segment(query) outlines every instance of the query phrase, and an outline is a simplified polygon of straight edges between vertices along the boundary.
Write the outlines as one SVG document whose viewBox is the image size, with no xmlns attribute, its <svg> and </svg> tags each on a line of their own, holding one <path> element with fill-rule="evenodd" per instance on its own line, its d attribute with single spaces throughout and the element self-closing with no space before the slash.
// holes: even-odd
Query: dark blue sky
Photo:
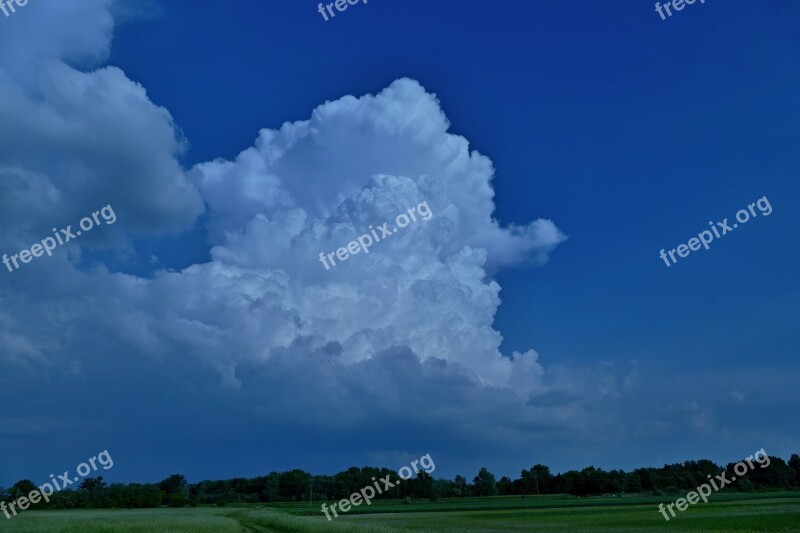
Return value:
<svg viewBox="0 0 800 533">
<path fill-rule="evenodd" d="M 218 236 L 251 226 L 227 224 L 240 210 L 212 182 L 215 170 L 198 166 L 186 179 L 200 190 L 204 209 L 186 208 L 180 222 L 145 231 L 147 211 L 130 205 L 115 227 L 117 246 L 87 243 L 83 256 L 69 261 L 82 276 L 102 268 L 131 277 L 76 282 L 115 294 L 108 325 L 98 320 L 107 305 L 66 293 L 57 297 L 100 306 L 72 314 L 69 336 L 54 323 L 43 359 L 58 357 L 60 364 L 6 358 L 6 378 L 43 395 L 10 419 L 49 420 L 48 406 L 60 401 L 54 416 L 84 429 L 54 442 L 32 428 L 10 432 L 1 461 L 4 484 L 25 476 L 37 480 L 107 448 L 116 460 L 109 479 L 153 481 L 179 470 L 192 480 L 243 476 L 296 467 L 322 473 L 368 463 L 400 465 L 403 454 L 433 454 L 440 476 L 471 475 L 481 466 L 512 477 L 538 461 L 558 470 L 584 467 L 629 468 L 701 457 L 732 462 L 760 448 L 781 457 L 800 450 L 798 426 L 798 223 L 800 160 L 800 37 L 796 31 L 800 5 L 782 1 L 706 0 L 661 21 L 650 2 L 579 2 L 444 0 L 369 0 L 325 22 L 309 0 L 242 1 L 174 0 L 114 27 L 110 55 L 103 60 L 75 62 L 66 51 L 60 57 L 79 72 L 112 65 L 145 89 L 148 100 L 166 109 L 190 146 L 178 159 L 184 170 L 220 158 L 231 161 L 254 143 L 262 127 L 278 131 L 285 122 L 305 121 L 324 102 L 379 93 L 399 78 L 410 78 L 437 97 L 450 129 L 493 163 L 494 216 L 503 227 L 549 218 L 566 237 L 540 266 L 524 261 L 486 273 L 502 287 L 492 329 L 502 335 L 501 354 L 536 350 L 547 377 L 508 419 L 492 424 L 493 413 L 508 409 L 505 390 L 473 390 L 450 373 L 441 383 L 402 350 L 405 346 L 424 360 L 412 325 L 404 345 L 397 334 L 378 365 L 340 369 L 336 384 L 299 377 L 283 358 L 297 349 L 317 368 L 325 350 L 303 335 L 345 343 L 322 328 L 300 328 L 292 348 L 276 342 L 266 364 L 253 331 L 274 327 L 270 319 L 246 325 L 247 312 L 219 320 L 239 300 L 225 301 L 231 290 L 214 286 L 222 274 L 177 286 L 151 263 L 176 272 L 220 258 L 211 247 L 232 248 Z M 424 396 L 423 412 L 389 403 L 372 409 L 373 393 L 362 382 L 417 373 L 451 399 Z M 667 268 L 658 251 L 673 248 L 766 195 L 773 209 Z M 318 120 L 330 126 L 331 143 L 357 154 L 331 165 L 331 175 L 348 171 L 347 160 L 382 158 L 382 145 L 400 155 L 394 144 L 364 143 L 364 123 L 348 128 L 326 117 L 358 114 L 346 102 Z M 346 384 L 338 423 L 302 422 L 303 414 L 318 407 L 281 392 L 281 381 L 307 396 Z M 56 316 L 56 297 L 35 295 L 36 278 L 14 287 L 5 275 L 0 287 L 9 302 L 37 299 Z M 54 156 L 49 152 L 30 165 L 0 151 L 0 163 L 50 172 L 49 157 L 80 160 L 84 152 L 77 141 Z M 227 331 L 237 333 L 222 343 L 239 355 L 180 359 L 171 355 L 208 344 L 210 354 Z M 50 106 L 59 99 L 28 83 L 24 72 L 7 66 L 10 78 Z M 256 290 L 246 276 L 233 286 L 264 306 L 275 289 Z M 299 309 L 290 320 L 276 313 L 274 339 L 287 334 L 280 324 L 314 322 Z M 264 263 L 293 275 L 306 265 L 282 259 Z M 169 200 L 172 191 L 155 185 L 140 195 Z M 417 162 L 407 159 L 376 169 L 414 168 Z M 329 179 L 323 171 L 309 176 L 309 188 Z M 399 423 L 405 423 L 401 442 L 387 443 Z M 235 367 L 236 388 L 218 384 Z M 135 136 L 140 125 L 133 120 L 117 126 Z M 323 219 L 334 211 L 307 209 L 309 217 Z M 303 287 L 325 283 L 297 273 Z M 252 274 L 239 255 L 226 261 Z M 271 167 L 270 172 L 289 175 L 287 163 Z M 486 434 L 472 440 L 455 438 L 471 431 Z M 468 325 L 466 307 L 452 304 Z M 78 180 L 62 186 L 79 192 Z M 204 326 L 180 332 L 187 323 Z M 444 306 L 432 314 L 448 317 Z"/>
</svg>

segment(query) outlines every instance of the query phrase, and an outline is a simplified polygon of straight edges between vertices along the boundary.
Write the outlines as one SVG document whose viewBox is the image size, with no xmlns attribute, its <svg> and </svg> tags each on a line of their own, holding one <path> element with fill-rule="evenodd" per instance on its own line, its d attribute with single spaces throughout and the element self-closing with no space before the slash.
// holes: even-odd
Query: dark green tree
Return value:
<svg viewBox="0 0 800 533">
<path fill-rule="evenodd" d="M 471 492 L 470 487 L 467 481 L 464 477 L 460 475 L 456 475 L 453 482 L 454 490 L 454 496 L 459 497 L 464 497 L 471 496 Z"/>
<path fill-rule="evenodd" d="M 22 496 L 27 496 L 31 492 L 37 488 L 35 484 L 31 481 L 26 479 L 25 480 L 21 480 L 16 483 L 11 487 L 10 491 L 12 498 L 18 498 Z"/>
<path fill-rule="evenodd" d="M 182 507 L 188 504 L 189 498 L 188 484 L 185 476 L 178 474 L 174 474 L 159 483 L 158 485 L 164 495 L 164 499 L 163 503 L 172 507 Z"/>
<path fill-rule="evenodd" d="M 496 496 L 498 492 L 497 484 L 494 476 L 486 467 L 482 467 L 473 481 L 475 488 L 475 492 L 477 496 Z"/>
<path fill-rule="evenodd" d="M 794 485 L 795 487 L 800 486 L 800 455 L 796 454 L 792 454 L 788 462 L 789 467 L 795 472 L 795 476 Z"/>
<path fill-rule="evenodd" d="M 513 484 L 511 479 L 507 476 L 503 476 L 497 483 L 497 488 L 500 495 L 509 495 L 513 494 Z"/>
</svg>

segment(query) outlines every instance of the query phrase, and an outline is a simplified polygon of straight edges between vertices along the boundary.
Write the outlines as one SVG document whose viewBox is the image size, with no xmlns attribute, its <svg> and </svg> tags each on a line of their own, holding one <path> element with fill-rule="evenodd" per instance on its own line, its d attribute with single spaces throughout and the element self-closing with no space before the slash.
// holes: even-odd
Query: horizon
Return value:
<svg viewBox="0 0 800 533">
<path fill-rule="evenodd" d="M 739 458 L 735 460 L 720 462 L 704 458 L 695 458 L 659 466 L 655 465 L 644 465 L 631 469 L 621 469 L 605 468 L 592 465 L 561 471 L 551 471 L 552 476 L 561 476 L 570 472 L 580 472 L 584 470 L 593 468 L 607 472 L 620 471 L 627 473 L 632 473 L 636 470 L 643 469 L 652 469 L 656 470 L 671 466 L 683 465 L 687 463 L 709 461 L 720 467 L 726 467 L 740 462 L 745 458 Z M 386 465 L 353 465 L 335 472 L 305 472 L 315 477 L 329 477 L 344 473 L 352 468 L 361 469 L 368 468 L 387 469 L 395 473 L 407 465 L 396 468 Z M 267 476 L 274 473 L 284 473 L 304 469 L 296 468 L 291 468 L 286 470 L 278 471 L 274 470 L 254 476 L 237 476 L 217 479 L 203 478 L 196 480 L 186 479 L 189 486 L 208 481 L 230 481 L 236 479 L 252 479 Z M 145 481 L 139 480 L 134 481 L 118 480 L 113 483 L 132 484 L 156 484 L 176 475 L 184 477 L 180 472 L 174 472 L 162 479 Z M 421 468 L 434 479 L 451 480 L 456 477 L 461 476 L 469 480 L 472 476 L 471 471 L 459 473 L 449 477 L 434 475 L 435 468 L 429 472 Z M 98 475 L 90 475 L 85 478 L 96 479 L 100 477 L 105 480 L 101 475 L 114 467 L 110 466 L 91 470 Z M 484 466 L 472 468 L 477 473 L 482 469 L 486 468 L 498 479 L 502 477 L 509 477 L 513 480 L 518 479 L 520 474 L 514 476 L 504 475 L 499 475 Z M 770 459 L 779 459 L 788 464 L 791 457 L 781 457 L 765 454 Z M 520 470 L 523 472 L 537 466 L 549 466 L 535 463 L 526 469 Z M 763 449 L 757 452 L 765 452 Z M 790 455 L 798 455 L 796 452 Z"/>
</svg>

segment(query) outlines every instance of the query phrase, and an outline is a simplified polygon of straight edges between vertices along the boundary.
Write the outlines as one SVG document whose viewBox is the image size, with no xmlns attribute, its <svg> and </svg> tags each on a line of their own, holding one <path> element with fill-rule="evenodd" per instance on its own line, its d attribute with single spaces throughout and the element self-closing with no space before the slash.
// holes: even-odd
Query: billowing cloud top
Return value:
<svg viewBox="0 0 800 533">
<path fill-rule="evenodd" d="M 262 330 L 261 350 L 250 352 L 253 357 L 268 358 L 271 347 L 286 347 L 300 337 L 314 337 L 321 346 L 332 341 L 342 346 L 341 359 L 351 364 L 395 346 L 407 347 L 424 359 L 435 357 L 463 364 L 481 378 L 497 384 L 507 384 L 512 364 L 497 351 L 501 337 L 491 326 L 499 301 L 499 286 L 487 279 L 486 269 L 515 263 L 542 262 L 563 237 L 551 221 L 538 220 L 524 227 L 502 228 L 493 218 L 492 163 L 469 148 L 466 139 L 446 132 L 449 125 L 436 99 L 414 81 L 403 78 L 375 96 L 347 97 L 317 107 L 309 121 L 286 124 L 279 130 L 262 130 L 255 147 L 243 151 L 234 161 L 216 161 L 198 165 L 192 173 L 210 209 L 208 222 L 214 263 L 200 267 L 196 272 L 225 271 L 236 286 L 244 276 L 256 275 L 277 284 L 261 323 L 274 324 L 275 330 Z M 334 250 L 423 201 L 434 214 L 429 221 L 419 220 L 362 255 L 327 271 L 318 260 L 318 253 Z M 277 310 L 282 318 L 274 322 Z"/>
</svg>

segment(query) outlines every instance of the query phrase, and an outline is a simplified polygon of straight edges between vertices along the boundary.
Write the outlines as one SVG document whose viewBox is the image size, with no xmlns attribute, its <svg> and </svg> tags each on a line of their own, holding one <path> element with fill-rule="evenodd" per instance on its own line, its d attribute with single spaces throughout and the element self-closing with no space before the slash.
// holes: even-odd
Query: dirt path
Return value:
<svg viewBox="0 0 800 533">
<path fill-rule="evenodd" d="M 280 533 L 280 530 L 271 529 L 267 527 L 254 523 L 245 513 L 239 512 L 241 513 L 234 513 L 225 515 L 238 523 L 244 532 L 249 533 Z"/>
</svg>

